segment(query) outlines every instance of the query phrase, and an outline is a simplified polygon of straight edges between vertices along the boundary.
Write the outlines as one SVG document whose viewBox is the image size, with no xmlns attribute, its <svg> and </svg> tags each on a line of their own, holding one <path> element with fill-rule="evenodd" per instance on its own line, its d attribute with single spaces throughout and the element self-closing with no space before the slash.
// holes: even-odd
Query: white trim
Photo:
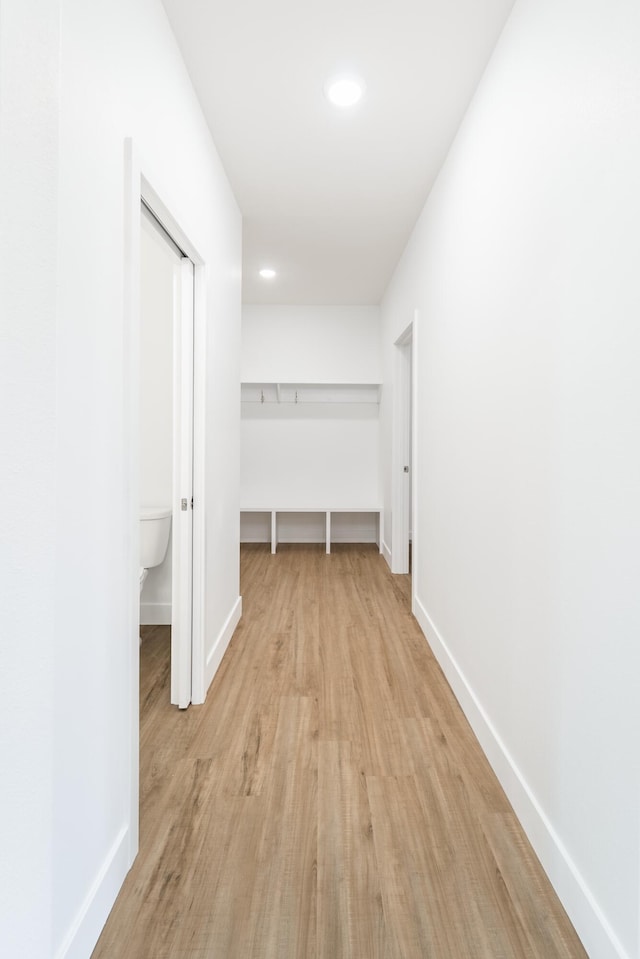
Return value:
<svg viewBox="0 0 640 959">
<path fill-rule="evenodd" d="M 194 332 L 193 401 L 193 545 L 192 590 L 193 596 L 192 617 L 192 702 L 204 702 L 208 686 L 205 682 L 205 562 L 205 491 L 206 487 L 205 464 L 206 442 L 206 342 L 207 329 L 206 314 L 206 265 L 194 262 Z"/>
<path fill-rule="evenodd" d="M 173 497 L 172 580 L 171 683 L 171 703 L 186 709 L 192 700 L 192 674 L 193 546 L 193 429 L 194 289 L 194 269 L 192 261 L 187 257 L 183 257 L 174 272 L 173 347 Z"/>
<path fill-rule="evenodd" d="M 413 529 L 411 548 L 411 591 L 412 611 L 414 615 L 417 599 L 417 588 L 420 550 L 419 533 L 420 526 L 419 522 L 420 500 L 417 492 L 420 487 L 419 434 L 419 387 L 420 383 L 418 362 L 421 324 L 420 312 L 416 307 L 412 326 L 411 379 L 411 419 L 412 501 L 411 506 L 412 510 L 411 523 Z"/>
<path fill-rule="evenodd" d="M 205 691 L 209 686 L 220 664 L 235 630 L 242 616 L 242 597 L 239 596 L 230 612 L 224 625 L 213 645 L 207 657 L 205 672 L 205 678 L 206 682 Z M 204 696 L 202 700 L 197 700 L 194 695 L 193 703 L 204 702 Z"/>
<path fill-rule="evenodd" d="M 140 611 L 139 562 L 140 554 L 139 531 L 139 441 L 140 313 L 140 257 L 141 227 L 140 204 L 141 177 L 139 160 L 132 138 L 125 139 L 124 199 L 124 289 L 123 318 L 123 422 L 124 456 L 123 485 L 125 529 L 123 574 L 124 578 L 123 591 L 127 598 L 127 619 L 125 632 L 129 643 L 129 673 L 124 679 L 129 688 L 129 713 L 127 718 L 130 731 L 128 767 L 129 816 L 128 841 L 128 867 L 132 865 L 138 851 L 139 837 L 139 653 Z"/>
<path fill-rule="evenodd" d="M 172 621 L 172 608 L 171 603 L 140 603 L 140 626 L 171 625 Z"/>
<path fill-rule="evenodd" d="M 91 886 L 72 924 L 55 954 L 55 959 L 86 959 L 92 952 L 127 873 L 129 868 L 128 856 L 131 844 L 128 827 L 124 826 L 120 831 Z"/>
<path fill-rule="evenodd" d="M 126 621 L 124 627 L 130 646 L 128 674 L 124 679 L 129 688 L 128 720 L 130 731 L 128 766 L 129 818 L 127 833 L 127 859 L 129 869 L 137 854 L 139 842 L 139 641 L 140 627 L 139 548 L 139 441 L 140 313 L 140 259 L 141 199 L 147 205 L 195 266 L 195 299 L 194 336 L 198 344 L 204 344 L 206 325 L 206 268 L 202 258 L 163 201 L 144 176 L 136 145 L 131 137 L 124 140 L 124 185 L 123 346 L 124 367 L 123 388 L 123 499 L 123 515 L 127 526 L 123 544 L 123 592 L 128 596 Z M 196 668 L 194 682 L 198 702 L 203 701 L 208 683 L 203 686 L 204 662 L 204 527 L 205 505 L 204 466 L 204 439 L 206 432 L 204 399 L 206 375 L 205 354 L 203 349 L 201 359 L 194 367 L 194 440 L 199 445 L 195 451 L 194 494 L 195 499 L 194 523 L 193 583 L 194 595 L 193 652 L 200 660 L 200 673 Z"/>
<path fill-rule="evenodd" d="M 413 451 L 412 434 L 408 436 L 408 424 L 413 423 L 412 410 L 413 395 L 410 386 L 412 382 L 413 362 L 413 323 L 411 323 L 394 343 L 393 422 L 391 467 L 392 471 L 391 558 L 391 571 L 395 574 L 407 574 L 409 570 L 409 500 L 407 494 L 407 480 L 403 471 L 404 467 L 411 458 L 408 454 Z M 411 461 L 410 470 L 414 470 L 414 465 Z"/>
<path fill-rule="evenodd" d="M 381 551 L 389 567 L 391 568 L 391 551 L 388 545 L 384 539 L 382 539 L 381 544 Z"/>
<path fill-rule="evenodd" d="M 193 492 L 194 500 L 193 519 L 192 584 L 193 606 L 192 633 L 192 674 L 191 681 L 193 702 L 204 702 L 208 685 L 205 681 L 205 635 L 206 629 L 204 588 L 205 550 L 205 522 L 206 504 L 205 500 L 206 394 L 206 264 L 177 219 L 140 170 L 139 175 L 140 191 L 138 195 L 138 217 L 141 198 L 174 241 L 194 265 L 194 321 L 193 330 L 194 352 L 193 383 Z"/>
<path fill-rule="evenodd" d="M 569 853 L 536 798 L 459 665 L 420 599 L 414 595 L 414 614 L 428 642 L 504 791 L 579 936 L 589 956 L 600 959 L 631 959 L 611 927 Z"/>
</svg>

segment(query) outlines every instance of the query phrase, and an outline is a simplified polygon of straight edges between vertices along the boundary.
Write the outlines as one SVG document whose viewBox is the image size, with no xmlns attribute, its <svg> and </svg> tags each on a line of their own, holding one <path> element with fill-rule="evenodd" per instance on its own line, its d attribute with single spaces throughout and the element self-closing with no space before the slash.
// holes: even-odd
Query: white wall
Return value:
<svg viewBox="0 0 640 959">
<path fill-rule="evenodd" d="M 149 220 L 148 213 L 141 216 L 140 303 L 140 506 L 160 506 L 171 508 L 173 503 L 173 338 L 174 296 L 179 297 L 181 255 Z M 164 562 L 150 569 L 140 596 L 140 624 L 171 624 L 172 558 L 170 540 Z"/>
<path fill-rule="evenodd" d="M 130 631 L 131 584 L 124 560 L 135 536 L 127 514 L 134 491 L 126 458 L 132 411 L 126 402 L 128 357 L 124 352 L 125 198 L 125 137 L 134 137 L 144 174 L 168 205 L 207 264 L 207 358 L 207 435 L 215 454 L 206 457 L 206 647 L 212 649 L 238 605 L 238 522 L 240 290 L 241 220 L 159 0 L 60 1 L 3 0 L 1 7 L 2 189 L 7 201 L 7 259 L 10 287 L 3 288 L 2 316 L 9 314 L 15 403 L 1 408 L 3 436 L 12 451 L 8 532 L 2 546 L 13 553 L 7 624 L 12 651 L 2 659 L 12 674 L 1 699 L 13 718 L 2 729 L 11 739 L 3 751 L 3 821 L 12 833 L 2 855 L 0 952 L 25 958 L 88 956 L 129 864 L 131 732 L 131 663 L 137 638 Z"/>
<path fill-rule="evenodd" d="M 376 404 L 341 404 L 279 405 L 243 404 L 242 441 L 241 503 L 248 506 L 346 508 L 350 506 L 376 506 L 379 502 L 379 437 L 378 408 Z"/>
<path fill-rule="evenodd" d="M 270 508 L 322 508 L 377 507 L 380 501 L 379 423 L 377 403 L 282 403 L 243 403 L 241 443 L 241 505 Z M 326 383 L 377 383 L 380 379 L 380 315 L 377 307 L 244 306 L 243 311 L 242 340 L 242 377 L 245 382 Z M 278 536 L 283 541 L 323 541 L 325 534 L 324 519 L 298 515 L 281 519 Z M 375 542 L 378 522 L 374 516 L 335 517 L 333 528 L 335 538 Z M 271 530 L 256 517 L 242 516 L 241 538 L 246 541 L 268 539 Z"/>
<path fill-rule="evenodd" d="M 378 383 L 381 375 L 380 332 L 380 312 L 378 307 L 364 306 L 261 306 L 245 304 L 242 309 L 242 345 L 241 374 L 243 382 L 354 383 Z"/>
<path fill-rule="evenodd" d="M 0 2 L 0 170 L 0 446 L 3 454 L 0 470 L 0 674 L 3 680 L 0 701 L 0 852 L 0 954 L 38 959 L 51 954 L 52 837 L 51 833 L 53 721 L 55 494 L 52 478 L 55 467 L 55 393 L 57 112 L 58 100 L 57 54 L 58 23 L 56 6 L 44 0 L 23 0 L 12 4 Z"/>
<path fill-rule="evenodd" d="M 393 378 L 393 342 L 419 309 L 418 416 L 417 614 L 593 959 L 639 955 L 640 637 L 640 471 L 638 370 L 640 315 L 640 6 L 633 0 L 519 0 L 384 299 L 385 387 Z M 386 388 L 382 413 L 385 451 L 391 449 L 391 388 Z M 385 503 L 390 506 L 390 475 L 386 472 Z"/>
</svg>

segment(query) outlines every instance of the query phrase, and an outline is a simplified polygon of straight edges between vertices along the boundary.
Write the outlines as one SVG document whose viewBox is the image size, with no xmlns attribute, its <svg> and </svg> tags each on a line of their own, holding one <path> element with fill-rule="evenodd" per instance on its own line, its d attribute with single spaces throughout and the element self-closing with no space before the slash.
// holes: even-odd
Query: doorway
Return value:
<svg viewBox="0 0 640 959">
<path fill-rule="evenodd" d="M 412 322 L 395 342 L 395 392 L 392 466 L 393 470 L 392 491 L 393 500 L 392 523 L 392 572 L 399 574 L 409 574 L 413 572 L 414 484 L 414 422 L 415 418 L 413 398 L 414 392 L 414 325 Z"/>
<path fill-rule="evenodd" d="M 204 701 L 206 693 L 206 665 L 204 635 L 205 608 L 204 599 L 206 483 L 205 478 L 206 398 L 206 264 L 170 207 L 145 177 L 136 145 L 130 137 L 124 143 L 124 263 L 123 353 L 125 374 L 123 380 L 123 505 L 128 533 L 123 542 L 123 585 L 128 597 L 126 625 L 130 654 L 126 679 L 128 690 L 127 724 L 130 730 L 128 771 L 130 806 L 128 837 L 128 863 L 132 864 L 137 853 L 139 833 L 140 601 L 139 577 L 140 571 L 140 270 L 141 201 L 151 212 L 181 252 L 192 263 L 193 281 L 190 286 L 192 302 L 191 390 L 192 492 L 177 493 L 182 516 L 191 513 L 192 555 L 190 596 L 191 634 L 191 668 L 182 669 L 184 688 L 191 691 L 183 705 Z M 182 499 L 187 499 L 187 509 L 182 510 Z M 174 496 L 172 519 L 177 509 Z"/>
<path fill-rule="evenodd" d="M 194 265 L 144 201 L 141 205 L 140 238 L 140 433 L 140 506 L 142 511 L 168 514 L 168 518 L 158 520 L 171 528 L 166 554 L 156 557 L 146 572 L 141 572 L 140 625 L 171 627 L 171 703 L 185 709 L 192 700 L 193 466 L 193 371 Z M 151 526 L 159 521 L 145 520 Z"/>
</svg>

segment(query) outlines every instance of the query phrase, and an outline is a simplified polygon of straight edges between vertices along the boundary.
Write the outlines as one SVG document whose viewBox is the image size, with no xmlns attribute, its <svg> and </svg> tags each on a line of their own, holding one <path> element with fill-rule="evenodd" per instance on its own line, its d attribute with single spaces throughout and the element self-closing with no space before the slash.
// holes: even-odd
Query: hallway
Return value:
<svg viewBox="0 0 640 959">
<path fill-rule="evenodd" d="M 329 557 L 318 545 L 282 547 L 273 557 L 263 545 L 242 548 L 243 617 L 204 705 L 181 712 L 169 706 L 168 628 L 151 627 L 142 645 L 141 714 L 141 849 L 94 952 L 93 959 L 311 959 L 373 959 L 377 957 L 452 959 L 579 959 L 586 955 L 542 872 L 409 610 L 409 577 L 393 577 L 374 546 L 338 546 Z"/>
</svg>

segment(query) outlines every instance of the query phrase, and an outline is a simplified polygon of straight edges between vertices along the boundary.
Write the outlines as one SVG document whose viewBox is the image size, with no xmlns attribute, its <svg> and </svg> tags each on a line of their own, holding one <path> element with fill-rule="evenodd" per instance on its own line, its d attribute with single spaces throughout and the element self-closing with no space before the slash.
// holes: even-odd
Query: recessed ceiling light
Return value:
<svg viewBox="0 0 640 959">
<path fill-rule="evenodd" d="M 334 76 L 327 81 L 324 86 L 325 95 L 332 104 L 341 108 L 347 108 L 355 105 L 363 97 L 365 90 L 365 85 L 362 79 L 354 75 L 344 75 L 340 76 Z"/>
<path fill-rule="evenodd" d="M 270 268 L 264 268 L 259 271 L 260 276 L 265 279 L 273 279 L 276 275 L 276 271 Z"/>
</svg>

